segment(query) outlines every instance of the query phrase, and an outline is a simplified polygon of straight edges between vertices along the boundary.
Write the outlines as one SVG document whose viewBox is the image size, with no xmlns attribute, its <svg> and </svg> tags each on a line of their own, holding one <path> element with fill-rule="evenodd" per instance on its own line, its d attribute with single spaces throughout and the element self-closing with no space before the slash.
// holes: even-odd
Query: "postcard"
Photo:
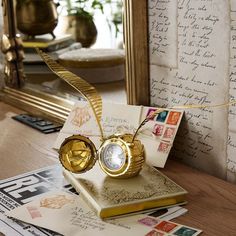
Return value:
<svg viewBox="0 0 236 236">
<path fill-rule="evenodd" d="M 80 196 L 60 190 L 52 192 L 40 196 L 33 201 L 5 213 L 8 216 L 30 224 L 54 231 L 66 236 L 85 236 L 96 235 L 107 236 L 112 234 L 114 236 L 121 236 L 138 235 L 142 236 L 161 235 L 188 235 L 195 236 L 201 233 L 201 230 L 156 217 L 146 215 L 142 214 L 104 221 L 96 216 L 95 212 L 90 208 Z"/>
<path fill-rule="evenodd" d="M 44 228 L 48 229 L 67 236 L 89 236 L 93 235 L 110 236 L 112 231 L 112 236 L 127 236 L 139 233 L 139 235 L 144 235 L 148 233 L 149 229 L 144 225 L 139 224 L 137 227 L 131 224 L 127 225 L 125 224 L 119 225 L 119 222 L 106 222 L 97 217 L 94 211 L 90 208 L 87 205 L 80 196 L 62 191 L 57 191 L 42 196 L 31 202 L 7 212 L 7 216 Z"/>
<path fill-rule="evenodd" d="M 142 127 L 138 133 L 137 137 L 143 144 L 145 148 L 147 163 L 154 166 L 163 168 L 165 164 L 177 133 L 183 114 L 183 110 L 174 110 L 166 109 L 154 116 Z M 159 108 L 152 107 L 138 106 L 110 103 L 103 103 L 101 124 L 105 138 L 114 134 L 120 134 L 129 133 L 134 134 L 142 121 L 149 115 L 154 112 Z M 101 143 L 101 138 L 99 128 L 92 110 L 88 103 L 80 101 L 75 104 L 68 117 L 54 145 L 54 148 L 59 149 L 61 144 L 64 140 L 66 138 L 74 134 L 80 134 L 89 137 L 95 144 L 98 149 Z"/>
</svg>

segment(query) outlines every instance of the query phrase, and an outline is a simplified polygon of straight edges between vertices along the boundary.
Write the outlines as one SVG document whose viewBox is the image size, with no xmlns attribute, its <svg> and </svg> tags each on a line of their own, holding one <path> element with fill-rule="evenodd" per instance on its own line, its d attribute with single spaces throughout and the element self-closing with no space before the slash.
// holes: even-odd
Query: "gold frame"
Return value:
<svg viewBox="0 0 236 236">
<path fill-rule="evenodd" d="M 149 105 L 150 93 L 149 82 L 148 55 L 147 10 L 147 0 L 124 0 L 124 34 L 126 58 L 126 87 L 128 104 L 140 105 L 138 104 Z M 8 103 L 18 107 L 28 112 L 46 116 L 60 122 L 64 122 L 69 113 L 70 109 L 72 108 L 73 104 L 64 99 L 49 95 L 30 91 L 23 88 L 22 89 L 10 88 L 6 86 L 3 90 L 2 96 L 2 100 Z M 14 13 L 14 8 L 10 10 Z M 9 27 L 8 23 L 5 28 Z M 10 14 L 9 10 L 6 14 Z"/>
<path fill-rule="evenodd" d="M 147 16 L 148 4 L 146 0 L 124 0 L 124 32 L 125 38 L 126 60 L 126 76 L 127 78 L 126 83 L 127 95 L 129 104 L 138 105 L 149 105 L 150 101 L 149 75 L 148 44 L 148 18 Z"/>
</svg>

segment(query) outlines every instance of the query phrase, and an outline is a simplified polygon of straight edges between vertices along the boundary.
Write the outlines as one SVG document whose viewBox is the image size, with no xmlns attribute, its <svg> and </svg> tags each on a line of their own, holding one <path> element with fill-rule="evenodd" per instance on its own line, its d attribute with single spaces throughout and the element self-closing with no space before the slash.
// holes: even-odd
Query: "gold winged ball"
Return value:
<svg viewBox="0 0 236 236">
<path fill-rule="evenodd" d="M 100 131 L 101 140 L 101 144 L 97 151 L 93 142 L 89 138 L 82 135 L 73 135 L 65 139 L 61 145 L 59 151 L 59 159 L 64 168 L 72 172 L 77 174 L 85 172 L 91 169 L 98 159 L 100 167 L 108 176 L 116 178 L 129 178 L 138 175 L 142 168 L 145 158 L 144 146 L 136 137 L 139 130 L 150 119 L 158 113 L 162 111 L 162 109 L 158 109 L 155 113 L 147 117 L 140 125 L 134 134 L 127 134 L 127 133 L 119 135 L 115 134 L 108 137 L 104 137 L 101 121 L 102 113 L 102 101 L 101 97 L 93 86 L 78 76 L 72 73 L 53 60 L 49 55 L 38 49 L 36 49 L 38 53 L 42 58 L 50 69 L 59 77 L 65 81 L 83 95 L 88 102 L 93 112 Z"/>
</svg>

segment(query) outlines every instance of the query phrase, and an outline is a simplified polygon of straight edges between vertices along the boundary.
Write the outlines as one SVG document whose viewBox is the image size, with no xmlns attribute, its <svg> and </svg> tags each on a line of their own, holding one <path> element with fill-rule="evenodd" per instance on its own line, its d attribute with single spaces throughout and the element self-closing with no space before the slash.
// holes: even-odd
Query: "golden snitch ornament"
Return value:
<svg viewBox="0 0 236 236">
<path fill-rule="evenodd" d="M 128 134 L 122 135 L 113 135 L 104 140 L 101 145 L 97 152 L 95 146 L 90 139 L 84 136 L 78 135 L 74 135 L 64 140 L 59 150 L 59 157 L 62 164 L 66 169 L 74 173 L 82 173 L 87 171 L 91 169 L 98 159 L 99 164 L 101 168 L 105 173 L 111 177 L 118 178 L 127 178 L 135 176 L 139 173 L 142 168 L 143 164 L 145 160 L 144 148 L 140 141 L 136 140 L 132 141 L 134 135 Z"/>
<path fill-rule="evenodd" d="M 102 107 L 102 100 L 100 95 L 99 95 L 94 87 L 76 75 L 70 72 L 56 62 L 45 53 L 38 49 L 36 49 L 38 53 L 53 72 L 81 93 L 86 98 L 90 105 L 95 116 L 100 132 L 102 143 L 97 151 L 93 142 L 89 138 L 82 135 L 74 135 L 67 138 L 64 141 L 61 145 L 59 151 L 59 159 L 64 168 L 74 173 L 82 173 L 91 169 L 98 159 L 98 161 L 101 168 L 108 176 L 115 178 L 127 178 L 135 176 L 139 174 L 145 161 L 145 153 L 143 144 L 136 138 L 139 129 L 150 119 L 163 110 L 164 109 L 159 109 L 153 114 L 148 116 L 140 125 L 134 134 L 121 134 L 117 135 L 115 134 L 104 139 L 103 130 L 101 125 Z"/>
</svg>

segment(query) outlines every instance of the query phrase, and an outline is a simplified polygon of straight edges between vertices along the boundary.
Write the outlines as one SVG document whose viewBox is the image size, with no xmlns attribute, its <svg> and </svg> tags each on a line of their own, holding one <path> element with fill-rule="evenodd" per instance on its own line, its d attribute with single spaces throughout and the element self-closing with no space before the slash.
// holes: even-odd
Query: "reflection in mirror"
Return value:
<svg viewBox="0 0 236 236">
<path fill-rule="evenodd" d="M 93 21 L 95 22 L 97 33 L 96 39 L 88 48 L 84 48 L 82 41 L 78 42 L 70 30 L 65 31 L 63 27 L 68 24 L 69 28 L 76 26 L 75 21 L 64 20 L 67 18 L 72 18 L 74 11 L 74 2 L 81 3 L 85 2 L 84 0 L 78 1 L 60 1 L 54 2 L 50 0 L 35 1 L 31 0 L 11 0 L 7 1 L 3 0 L 3 11 L 10 20 L 9 15 L 13 11 L 13 7 L 9 6 L 9 2 L 14 2 L 17 13 L 17 21 L 15 31 L 19 32 L 22 36 L 25 55 L 24 64 L 24 70 L 26 77 L 26 82 L 23 88 L 13 89 L 9 87 L 4 87 L 4 97 L 6 101 L 11 103 L 24 109 L 36 113 L 46 113 L 56 119 L 63 121 L 67 117 L 68 113 L 72 106 L 74 101 L 80 99 L 80 95 L 69 86 L 52 74 L 40 59 L 33 49 L 35 47 L 40 47 L 49 53 L 53 58 L 57 60 L 66 67 L 90 82 L 94 84 L 105 100 L 126 103 L 125 81 L 127 86 L 128 99 L 128 103 L 136 104 L 140 103 L 145 104 L 147 85 L 147 79 L 139 79 L 146 77 L 147 66 L 146 53 L 146 14 L 138 14 L 139 18 L 133 14 L 135 8 L 137 12 L 145 11 L 146 1 L 125 0 L 124 4 L 126 8 L 124 12 L 125 24 L 124 29 L 125 33 L 125 46 L 126 52 L 124 55 L 124 49 L 119 49 L 123 45 L 122 25 L 116 25 L 112 31 L 111 23 L 115 21 L 101 13 L 106 11 L 105 4 L 96 6 L 99 1 L 89 1 L 96 3 L 93 12 Z M 39 8 L 44 6 L 51 7 L 51 11 L 47 14 L 51 16 L 51 24 L 48 20 L 46 26 L 44 13 L 47 11 Z M 83 9 L 87 18 L 91 20 L 90 10 L 85 7 Z M 119 37 L 108 40 L 108 36 L 118 32 Z M 38 25 L 41 31 L 38 33 L 31 29 L 33 26 Z M 34 7 L 33 2 L 37 3 L 47 2 L 47 4 L 40 4 Z M 5 31 L 9 29 L 9 24 L 5 21 Z M 108 22 L 108 29 L 105 34 L 105 23 Z M 133 27 L 134 21 L 140 26 L 137 28 Z M 124 66 L 125 62 L 127 75 L 125 79 Z M 36 22 L 29 22 L 28 15 L 31 16 L 30 20 Z M 109 5 L 112 1 L 104 0 Z M 8 11 L 4 11 L 5 7 L 9 7 Z M 82 11 L 79 7 L 76 11 Z M 57 27 L 54 26 L 58 20 Z M 57 2 L 61 6 L 56 6 Z M 139 65 L 135 68 L 137 62 Z M 102 25 L 101 30 L 99 25 Z M 106 43 L 102 45 L 101 42 Z"/>
<path fill-rule="evenodd" d="M 120 14 L 121 8 L 117 8 L 123 3 L 119 0 L 105 1 L 103 5 L 93 5 L 99 1 L 82 1 L 64 0 L 58 1 L 58 7 L 50 1 L 46 1 L 47 5 L 37 3 L 42 1 L 34 1 L 28 2 L 16 0 L 17 18 L 17 28 L 22 35 L 25 54 L 24 68 L 27 79 L 25 87 L 27 89 L 48 93 L 73 101 L 80 99 L 80 97 L 76 91 L 52 74 L 33 49 L 36 46 L 43 48 L 55 59 L 60 61 L 65 67 L 94 85 L 104 95 L 104 99 L 113 100 L 120 102 L 126 102 L 124 74 L 124 49 L 117 49 L 118 41 L 122 39 L 122 25 L 112 23 L 116 14 Z M 30 28 L 29 23 L 32 18 L 28 18 L 30 10 L 35 13 L 34 22 Z M 45 18 L 45 14 L 51 18 L 45 22 L 41 21 Z M 35 35 L 38 27 L 39 29 L 38 35 Z M 59 21 L 55 29 L 55 22 Z M 51 36 L 55 34 L 55 39 Z M 57 10 L 58 14 L 53 11 Z M 122 40 L 119 44 L 122 45 Z"/>
<path fill-rule="evenodd" d="M 4 58 L 2 53 L 0 50 L 0 90 L 2 89 L 4 85 L 4 81 L 3 79 L 4 77 L 3 72 L 3 68 Z M 1 5 L 0 6 L 0 35 L 3 35 L 3 17 Z"/>
</svg>

